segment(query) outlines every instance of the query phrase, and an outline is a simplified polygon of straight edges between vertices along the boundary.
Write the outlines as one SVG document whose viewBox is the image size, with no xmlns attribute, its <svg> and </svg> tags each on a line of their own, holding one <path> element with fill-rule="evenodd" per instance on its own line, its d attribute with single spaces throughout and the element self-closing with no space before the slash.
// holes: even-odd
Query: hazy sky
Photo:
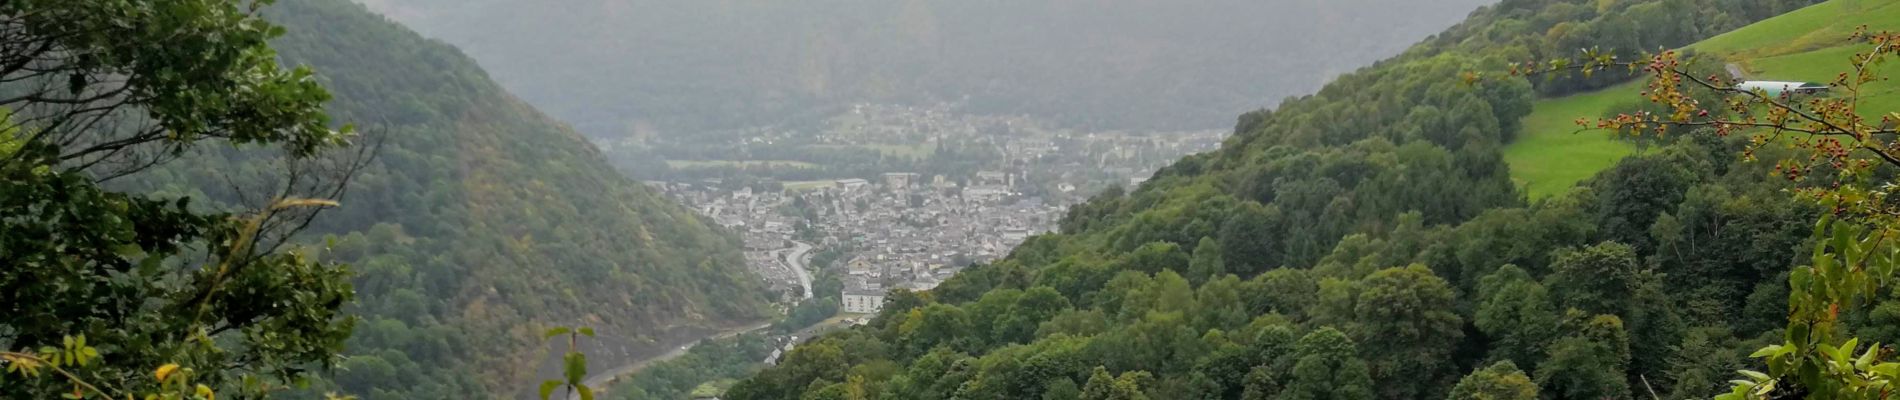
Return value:
<svg viewBox="0 0 1900 400">
<path fill-rule="evenodd" d="M 767 124 L 845 103 L 963 101 L 975 112 L 1031 114 L 1079 126 L 1146 129 L 1229 127 L 1239 113 L 1314 90 L 1335 75 L 1391 55 L 1457 21 L 1488 0 L 568 0 L 539 1 L 457 0 L 367 0 L 367 5 L 425 34 L 460 46 L 515 93 L 597 137 L 639 132 L 688 133 L 701 129 Z"/>
</svg>

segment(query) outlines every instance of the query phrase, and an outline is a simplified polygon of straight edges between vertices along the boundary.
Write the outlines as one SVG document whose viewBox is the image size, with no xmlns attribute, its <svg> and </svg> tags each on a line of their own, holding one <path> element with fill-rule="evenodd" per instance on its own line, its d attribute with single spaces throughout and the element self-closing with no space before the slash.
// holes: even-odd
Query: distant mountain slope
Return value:
<svg viewBox="0 0 1900 400">
<path fill-rule="evenodd" d="M 1753 79 L 1829 83 L 1847 68 L 1848 56 L 1866 50 L 1853 45 L 1849 39 L 1857 27 L 1866 26 L 1870 32 L 1900 29 L 1900 0 L 1833 0 L 1795 10 L 1708 38 L 1682 48 L 1713 56 L 1713 61 L 1730 63 Z M 1511 165 L 1513 178 L 1535 199 L 1562 192 L 1616 163 L 1621 158 L 1638 153 L 1635 145 L 1600 132 L 1579 132 L 1574 119 L 1583 116 L 1600 116 L 1640 106 L 1636 94 L 1644 89 L 1641 82 L 1634 82 L 1599 90 L 1540 99 L 1532 106 L 1535 111 L 1524 119 L 1524 135 L 1503 150 L 1507 162 Z M 1869 110 L 1891 110 L 1900 107 L 1900 83 L 1887 80 L 1872 82 L 1863 89 L 1861 108 Z"/>
<path fill-rule="evenodd" d="M 1811 3 L 1807 0 L 1505 0 L 1392 58 L 1334 79 L 1314 94 L 1241 116 L 1232 136 L 1216 151 L 1183 158 L 1131 191 L 1111 190 L 1069 210 L 1058 233 L 1033 237 L 1000 262 L 966 268 L 927 293 L 896 292 L 869 324 L 803 343 L 776 366 L 734 385 L 722 398 L 737 400 L 837 398 L 968 399 L 982 398 L 1383 399 L 1708 397 L 1747 362 L 1752 340 L 1786 323 L 1785 274 L 1812 228 L 1813 211 L 1787 200 L 1788 181 L 1767 175 L 1772 163 L 1737 162 L 1739 139 L 1707 134 L 1674 141 L 1656 155 L 1621 160 L 1582 186 L 1541 201 L 1527 202 L 1500 150 L 1519 138 L 1521 124 L 1539 99 L 1620 84 L 1628 77 L 1507 78 L 1459 79 L 1465 73 L 1500 69 L 1511 63 L 1570 56 L 1589 43 L 1617 49 L 1678 47 Z"/>
<path fill-rule="evenodd" d="M 343 391 L 369 399 L 496 398 L 535 387 L 534 375 L 543 346 L 540 330 L 552 324 L 592 326 L 608 336 L 601 340 L 624 346 L 652 346 L 654 339 L 691 330 L 718 328 L 763 317 L 765 291 L 745 268 L 737 239 L 609 167 L 586 139 L 501 89 L 474 62 L 449 45 L 426 39 L 347 0 L 283 0 L 265 9 L 268 19 L 289 29 L 274 45 L 288 64 L 311 66 L 334 97 L 329 114 L 387 139 L 373 165 L 358 177 L 340 209 L 322 216 L 312 232 L 333 235 L 330 256 L 354 264 L 358 302 L 351 311 L 363 317 L 347 350 L 351 355 L 332 379 Z M 155 190 L 197 190 L 221 185 L 223 175 L 256 167 L 233 161 L 230 165 L 182 165 L 154 174 Z M 596 363 L 609 363 L 618 352 L 600 351 Z"/>
<path fill-rule="evenodd" d="M 1076 1 L 1042 0 L 887 1 L 865 0 L 764 1 L 580 0 L 557 3 L 484 0 L 367 0 L 369 5 L 429 35 L 459 45 L 490 69 L 504 86 L 596 137 L 649 133 L 691 134 L 696 129 L 763 124 L 856 101 L 968 101 L 974 111 L 1046 117 L 1070 124 L 1112 128 L 1200 129 L 1226 127 L 1234 114 L 1274 104 L 1285 97 L 1311 91 L 1333 76 L 1395 52 L 1493 0 L 1312 0 Z"/>
</svg>

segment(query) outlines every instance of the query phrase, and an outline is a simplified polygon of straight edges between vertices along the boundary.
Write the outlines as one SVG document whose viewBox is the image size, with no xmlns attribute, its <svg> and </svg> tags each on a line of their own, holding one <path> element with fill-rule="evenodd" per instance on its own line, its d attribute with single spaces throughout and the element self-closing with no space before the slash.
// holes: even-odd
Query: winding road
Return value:
<svg viewBox="0 0 1900 400">
<path fill-rule="evenodd" d="M 801 300 L 808 300 L 814 297 L 813 292 L 812 279 L 806 265 L 808 252 L 813 249 L 812 245 L 804 242 L 796 241 L 792 241 L 795 246 L 790 252 L 782 252 L 785 258 L 786 265 L 790 267 L 796 275 L 803 290 Z"/>
<path fill-rule="evenodd" d="M 687 353 L 691 348 L 709 340 L 726 338 L 771 327 L 771 323 L 767 322 L 721 332 L 703 337 L 688 344 L 659 355 L 642 359 L 611 369 L 589 374 L 584 380 L 584 384 L 596 390 L 597 394 L 605 392 L 615 380 L 638 372 L 656 363 L 679 357 Z M 567 395 L 567 400 L 581 400 L 577 392 Z"/>
<path fill-rule="evenodd" d="M 703 337 L 688 344 L 655 356 L 637 360 L 614 368 L 590 374 L 584 380 L 584 384 L 598 392 L 606 390 L 613 381 L 638 372 L 656 363 L 679 357 L 687 353 L 692 347 L 709 340 L 726 338 L 767 328 L 773 325 L 768 322 L 721 332 Z M 806 270 L 807 257 L 814 246 L 808 243 L 797 241 L 792 241 L 795 247 L 778 251 L 786 264 L 796 274 L 802 289 L 801 301 L 813 298 L 813 290 L 811 274 Z M 580 400 L 579 394 L 569 394 L 567 400 Z M 799 331 L 808 335 L 816 326 Z"/>
</svg>

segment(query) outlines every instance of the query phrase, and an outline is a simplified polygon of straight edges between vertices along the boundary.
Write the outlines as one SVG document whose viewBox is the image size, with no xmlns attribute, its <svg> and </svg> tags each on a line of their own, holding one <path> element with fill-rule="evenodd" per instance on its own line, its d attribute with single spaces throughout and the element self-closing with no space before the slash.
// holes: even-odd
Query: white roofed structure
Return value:
<svg viewBox="0 0 1900 400">
<path fill-rule="evenodd" d="M 1808 94 L 1825 93 L 1830 87 L 1823 84 L 1807 82 L 1773 81 L 1745 81 L 1735 85 L 1735 89 L 1753 92 L 1760 90 L 1770 96 L 1780 97 L 1785 93 Z"/>
</svg>

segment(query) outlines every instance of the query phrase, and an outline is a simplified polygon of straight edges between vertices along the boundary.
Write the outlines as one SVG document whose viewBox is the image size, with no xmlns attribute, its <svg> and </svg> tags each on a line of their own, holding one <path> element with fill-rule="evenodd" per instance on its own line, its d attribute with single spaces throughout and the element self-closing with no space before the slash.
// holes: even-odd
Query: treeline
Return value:
<svg viewBox="0 0 1900 400">
<path fill-rule="evenodd" d="M 1784 271 L 1803 253 L 1816 211 L 1787 197 L 1788 181 L 1770 176 L 1769 163 L 1739 162 L 1740 140 L 1689 133 L 1646 155 L 1627 159 L 1567 193 L 1528 204 L 1510 181 L 1497 150 L 1513 138 L 1537 91 L 1526 79 L 1458 80 L 1462 73 L 1529 59 L 1519 37 L 1472 34 L 1493 26 L 1521 26 L 1538 19 L 1580 24 L 1635 11 L 1686 20 L 1717 14 L 1745 23 L 1784 10 L 1773 2 L 1752 2 L 1715 10 L 1665 1 L 1510 1 L 1475 13 L 1467 23 L 1396 58 L 1340 78 L 1318 93 L 1244 116 L 1220 151 L 1184 158 L 1132 193 L 1113 189 L 1070 211 L 1059 233 L 1032 238 L 1001 262 L 969 268 L 928 293 L 897 292 L 868 326 L 823 337 L 792 352 L 783 364 L 733 386 L 726 399 L 935 399 L 968 398 L 1115 399 L 1175 398 L 1266 399 L 1479 398 L 1502 399 L 1704 398 L 1720 391 L 1751 350 L 1777 339 L 1787 300 Z M 1865 340 L 1890 341 L 1891 312 L 1845 312 Z M 1760 152 L 1754 156 L 1772 161 L 1787 154 Z"/>
<path fill-rule="evenodd" d="M 690 399 L 694 389 L 706 383 L 724 380 L 728 381 L 751 374 L 762 366 L 761 362 L 776 348 L 769 337 L 757 334 L 746 334 L 733 337 L 709 340 L 695 345 L 685 354 L 680 357 L 660 362 L 633 375 L 610 391 L 616 398 L 632 400 L 657 400 Z"/>
<path fill-rule="evenodd" d="M 1504 0 L 1428 41 L 1413 51 L 1451 49 L 1508 55 L 1513 62 L 1577 57 L 1581 50 L 1594 48 L 1630 59 L 1643 52 L 1678 48 L 1746 25 L 1750 23 L 1820 2 L 1816 0 L 1689 0 L 1588 2 L 1560 0 Z M 1541 94 L 1558 95 L 1596 89 L 1627 81 L 1636 76 L 1626 71 L 1606 71 L 1589 77 L 1577 75 L 1554 80 L 1532 79 Z"/>
<path fill-rule="evenodd" d="M 346 309 L 360 318 L 347 345 L 347 358 L 308 394 L 334 390 L 367 399 L 498 398 L 529 390 L 542 357 L 541 327 L 584 321 L 620 343 L 640 343 L 661 334 L 655 326 L 721 326 L 765 317 L 764 290 L 744 268 L 737 239 L 615 171 L 586 139 L 502 91 L 474 62 L 449 45 L 424 38 L 347 0 L 285 0 L 264 8 L 266 17 L 289 31 L 273 44 L 287 64 L 312 66 L 319 81 L 335 95 L 326 108 L 337 120 L 356 122 L 367 134 L 363 145 L 380 147 L 371 164 L 354 177 L 341 206 L 313 222 L 306 242 L 324 244 L 323 259 L 350 263 L 357 300 Z M 255 159 L 236 150 L 169 165 L 125 184 L 135 189 L 214 200 L 233 199 L 252 182 Z"/>
</svg>

